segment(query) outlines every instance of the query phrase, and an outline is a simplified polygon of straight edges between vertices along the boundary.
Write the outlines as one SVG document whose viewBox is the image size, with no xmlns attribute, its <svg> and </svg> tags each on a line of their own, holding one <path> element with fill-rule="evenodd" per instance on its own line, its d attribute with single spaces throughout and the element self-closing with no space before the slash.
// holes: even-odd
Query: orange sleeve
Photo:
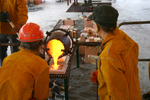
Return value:
<svg viewBox="0 0 150 100">
<path fill-rule="evenodd" d="M 123 70 L 121 70 L 121 65 L 117 62 L 112 59 L 103 59 L 101 62 L 101 69 L 105 83 L 106 83 L 108 92 L 108 97 L 105 97 L 106 100 L 110 100 L 107 98 L 111 98 L 111 100 L 129 100 L 129 91 L 127 83 L 124 75 Z M 124 99 L 121 98 L 123 97 Z"/>
<path fill-rule="evenodd" d="M 28 16 L 28 11 L 27 6 L 25 0 L 18 0 L 17 6 L 19 19 L 19 22 L 18 25 L 20 22 L 24 24 L 27 22 Z"/>
<path fill-rule="evenodd" d="M 39 100 L 43 100 L 49 98 L 50 97 L 49 84 L 49 68 L 47 68 L 41 73 L 40 74 L 37 80 L 37 84 L 35 84 L 34 90 L 33 97 Z"/>
</svg>

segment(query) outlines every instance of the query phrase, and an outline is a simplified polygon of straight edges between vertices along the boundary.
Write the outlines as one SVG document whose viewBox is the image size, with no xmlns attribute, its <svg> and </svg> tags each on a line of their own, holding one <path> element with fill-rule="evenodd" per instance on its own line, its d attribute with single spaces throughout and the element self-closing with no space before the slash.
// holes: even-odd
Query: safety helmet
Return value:
<svg viewBox="0 0 150 100">
<path fill-rule="evenodd" d="M 42 30 L 40 26 L 36 24 L 31 22 L 32 23 L 28 23 L 21 27 L 20 32 L 19 30 L 19 35 L 18 40 L 21 42 L 34 42 L 42 40 L 44 37 L 43 31 Z"/>
</svg>

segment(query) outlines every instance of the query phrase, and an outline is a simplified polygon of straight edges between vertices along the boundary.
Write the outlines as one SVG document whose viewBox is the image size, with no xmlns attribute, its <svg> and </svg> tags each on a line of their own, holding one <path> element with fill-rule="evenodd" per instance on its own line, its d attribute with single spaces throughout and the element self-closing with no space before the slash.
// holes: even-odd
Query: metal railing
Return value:
<svg viewBox="0 0 150 100">
<path fill-rule="evenodd" d="M 134 21 L 130 22 L 123 22 L 118 25 L 118 29 L 119 28 L 123 25 L 127 25 L 140 24 L 150 24 L 150 21 Z M 150 59 L 138 59 L 138 61 L 150 61 Z"/>
</svg>

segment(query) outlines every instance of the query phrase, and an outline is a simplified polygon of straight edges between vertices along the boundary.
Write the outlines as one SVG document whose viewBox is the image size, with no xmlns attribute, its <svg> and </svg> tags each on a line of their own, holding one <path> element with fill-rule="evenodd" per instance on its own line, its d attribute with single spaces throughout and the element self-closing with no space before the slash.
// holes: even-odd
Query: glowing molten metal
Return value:
<svg viewBox="0 0 150 100">
<path fill-rule="evenodd" d="M 65 50 L 63 43 L 61 41 L 54 39 L 52 40 L 47 43 L 47 48 L 50 49 L 46 51 L 52 56 L 54 61 L 54 65 L 51 66 L 51 70 L 57 70 L 59 66 L 58 64 L 57 66 L 57 63 L 58 57 L 62 55 L 63 53 L 64 48 Z"/>
</svg>

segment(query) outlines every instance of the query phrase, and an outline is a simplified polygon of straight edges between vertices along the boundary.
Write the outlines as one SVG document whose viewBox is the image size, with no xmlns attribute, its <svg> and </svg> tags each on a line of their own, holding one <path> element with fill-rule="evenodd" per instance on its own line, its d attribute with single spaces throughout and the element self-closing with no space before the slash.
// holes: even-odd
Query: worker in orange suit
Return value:
<svg viewBox="0 0 150 100">
<path fill-rule="evenodd" d="M 138 50 L 139 52 L 138 44 L 132 39 L 124 32 L 121 30 L 117 28 L 117 20 L 119 15 L 118 11 L 114 8 L 110 6 L 105 5 L 101 5 L 101 6 L 96 7 L 92 15 L 89 16 L 88 19 L 93 20 L 94 25 L 92 26 L 96 29 L 95 30 L 99 37 L 103 39 L 101 46 L 102 51 L 100 55 L 99 54 L 98 67 L 98 80 L 99 86 L 98 90 L 99 94 L 99 100 L 141 100 L 141 95 L 139 79 L 138 72 L 139 74 L 138 66 L 137 68 L 138 62 Z M 95 71 L 94 75 L 97 72 Z"/>
<path fill-rule="evenodd" d="M 7 42 L 14 43 L 21 43 L 15 38 L 17 38 L 17 34 L 15 33 L 19 32 L 20 28 L 27 22 L 28 16 L 28 11 L 27 7 L 26 2 L 25 0 L 0 0 L 0 43 L 9 43 Z M 7 46 L 0 46 L 0 67 L 2 64 L 3 59 L 7 56 Z M 11 46 L 11 53 L 15 52 L 19 50 L 17 46 Z M 11 26 L 8 21 L 8 17 L 6 13 L 7 11 L 10 17 L 11 22 L 15 25 L 13 26 Z"/>
<path fill-rule="evenodd" d="M 0 100 L 29 100 L 33 98 L 40 100 L 44 100 L 50 97 L 49 80 L 49 67 L 46 61 L 40 57 L 38 56 L 40 52 L 43 41 L 44 35 L 42 30 L 39 25 L 38 25 L 34 23 L 28 23 L 24 25 L 20 30 L 18 39 L 21 43 L 20 47 L 20 51 L 13 53 L 5 58 L 3 61 L 2 67 L 0 69 Z"/>
</svg>

